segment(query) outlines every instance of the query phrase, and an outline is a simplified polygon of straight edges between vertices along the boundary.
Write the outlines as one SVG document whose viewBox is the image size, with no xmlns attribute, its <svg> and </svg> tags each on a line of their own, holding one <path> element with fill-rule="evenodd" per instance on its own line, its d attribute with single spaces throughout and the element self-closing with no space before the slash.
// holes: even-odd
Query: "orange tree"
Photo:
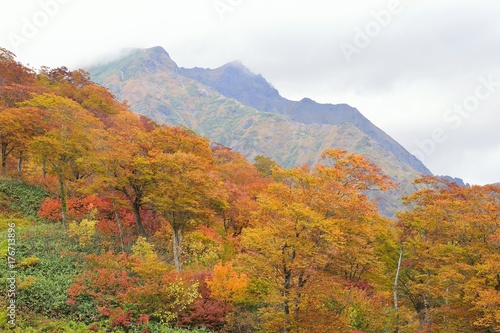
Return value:
<svg viewBox="0 0 500 333">
<path fill-rule="evenodd" d="M 30 93 L 37 92 L 36 73 L 31 69 L 26 67 L 15 60 L 15 54 L 5 49 L 0 47 L 0 109 L 11 107 L 15 107 L 17 103 L 27 99 L 30 97 Z"/>
<path fill-rule="evenodd" d="M 500 188 L 493 186 L 483 186 L 461 187 L 433 177 L 425 177 L 417 182 L 426 186 L 423 189 L 406 198 L 406 203 L 412 210 L 399 215 L 400 225 L 405 249 L 401 279 L 401 295 L 411 303 L 419 315 L 421 329 L 434 332 L 497 332 L 500 328 Z"/>
<path fill-rule="evenodd" d="M 48 114 L 45 110 L 32 107 L 21 107 L 19 108 L 8 108 L 0 111 L 0 138 L 1 160 L 2 170 L 5 170 L 8 157 L 12 154 L 17 156 L 18 160 L 18 171 L 21 172 L 22 164 L 23 160 L 26 156 L 30 144 L 34 137 L 42 135 L 49 129 Z"/>
<path fill-rule="evenodd" d="M 347 332 L 360 326 L 375 325 L 358 320 L 360 310 L 349 304 L 340 305 L 342 296 L 334 293 L 333 289 L 356 288 L 364 276 L 378 272 L 381 264 L 376 253 L 377 233 L 376 225 L 381 227 L 382 218 L 378 217 L 374 203 L 368 201 L 364 191 L 371 188 L 387 188 L 391 184 L 377 167 L 359 155 L 349 155 L 345 151 L 330 149 L 323 154 L 325 164 L 318 164 L 313 171 L 307 166 L 290 170 L 275 170 L 274 176 L 277 181 L 269 186 L 258 198 L 259 208 L 253 225 L 243 231 L 243 249 L 246 269 L 254 280 L 264 285 L 264 301 L 269 305 L 266 309 L 266 329 L 270 332 L 321 332 L 328 328 L 340 332 Z"/>
<path fill-rule="evenodd" d="M 243 229 L 248 226 L 252 218 L 252 214 L 258 209 L 257 196 L 271 181 L 261 176 L 257 168 L 249 163 L 240 153 L 234 152 L 228 148 L 219 146 L 214 148 L 214 156 L 217 170 L 221 176 L 224 188 L 227 193 L 228 206 L 220 212 L 223 222 L 224 229 L 228 235 L 234 238 L 240 235 Z"/>
</svg>

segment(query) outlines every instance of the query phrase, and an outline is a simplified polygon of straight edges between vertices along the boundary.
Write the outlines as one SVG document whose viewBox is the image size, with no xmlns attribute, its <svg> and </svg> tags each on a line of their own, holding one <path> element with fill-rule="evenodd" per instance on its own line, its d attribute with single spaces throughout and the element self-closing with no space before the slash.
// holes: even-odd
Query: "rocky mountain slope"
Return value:
<svg viewBox="0 0 500 333">
<path fill-rule="evenodd" d="M 401 207 L 399 199 L 401 194 L 412 192 L 415 188 L 411 181 L 422 174 L 431 174 L 427 168 L 393 139 L 374 125 L 357 110 L 347 105 L 319 104 L 307 98 L 297 101 L 287 100 L 260 75 L 255 74 L 238 62 L 229 63 L 217 69 L 179 68 L 162 47 L 135 50 L 123 58 L 89 69 L 92 79 L 111 90 L 121 100 L 127 100 L 133 110 L 162 123 L 185 126 L 219 143 L 241 152 L 251 161 L 256 155 L 269 156 L 286 168 L 306 163 L 313 164 L 319 160 L 321 152 L 331 147 L 346 149 L 352 152 L 366 155 L 370 160 L 378 164 L 395 182 L 400 184 L 398 189 L 387 194 L 377 195 L 383 213 L 390 216 Z"/>
</svg>

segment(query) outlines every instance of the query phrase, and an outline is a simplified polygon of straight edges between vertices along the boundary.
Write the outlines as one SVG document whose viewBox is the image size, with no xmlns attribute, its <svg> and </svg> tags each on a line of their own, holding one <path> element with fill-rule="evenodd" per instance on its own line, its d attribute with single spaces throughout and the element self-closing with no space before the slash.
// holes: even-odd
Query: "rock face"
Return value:
<svg viewBox="0 0 500 333">
<path fill-rule="evenodd" d="M 308 98 L 297 101 L 287 100 L 260 75 L 255 74 L 238 62 L 233 62 L 216 69 L 195 68 L 191 69 L 179 68 L 162 47 L 136 50 L 122 58 L 89 70 L 93 80 L 108 88 L 121 100 L 127 100 L 132 109 L 161 123 L 185 126 L 219 143 L 241 152 L 251 161 L 257 154 L 270 157 L 283 166 L 288 167 L 319 162 L 322 151 L 332 147 L 346 149 L 351 152 L 365 155 L 373 162 L 379 165 L 399 186 L 397 190 L 382 194 L 374 194 L 380 201 L 379 205 L 383 214 L 390 216 L 401 207 L 399 196 L 414 191 L 413 179 L 421 175 L 432 174 L 423 164 L 389 136 L 374 125 L 356 109 L 344 104 L 320 104 Z"/>
</svg>

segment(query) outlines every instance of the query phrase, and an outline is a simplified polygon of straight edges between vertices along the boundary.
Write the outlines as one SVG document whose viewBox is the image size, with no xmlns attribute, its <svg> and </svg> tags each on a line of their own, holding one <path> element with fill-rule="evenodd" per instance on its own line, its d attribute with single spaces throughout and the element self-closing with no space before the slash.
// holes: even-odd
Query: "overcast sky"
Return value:
<svg viewBox="0 0 500 333">
<path fill-rule="evenodd" d="M 459 177 L 472 184 L 500 182 L 500 0 L 470 0 L 243 0 L 26 0 L 20 1 L 0 0 L 0 45 L 16 52 L 19 61 L 37 67 L 44 65 L 55 67 L 65 65 L 71 68 L 85 67 L 117 57 L 123 49 L 163 46 L 178 65 L 184 67 L 218 67 L 229 61 L 239 60 L 254 72 L 261 74 L 286 98 L 297 100 L 307 97 L 323 103 L 346 103 L 357 108 L 370 120 L 422 160 L 433 173 Z"/>
</svg>

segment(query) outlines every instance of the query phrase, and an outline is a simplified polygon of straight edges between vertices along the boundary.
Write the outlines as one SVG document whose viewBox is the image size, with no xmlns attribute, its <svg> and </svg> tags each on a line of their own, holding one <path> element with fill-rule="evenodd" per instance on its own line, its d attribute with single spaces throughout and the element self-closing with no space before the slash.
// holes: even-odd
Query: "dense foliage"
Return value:
<svg viewBox="0 0 500 333">
<path fill-rule="evenodd" d="M 3 260 L 0 278 L 15 286 L 15 296 L 5 287 L 0 292 L 0 329 L 26 332 L 181 332 L 185 329 L 222 332 L 498 332 L 500 328 L 500 188 L 492 186 L 461 187 L 430 177 L 417 180 L 421 190 L 406 198 L 408 209 L 394 221 L 382 217 L 366 191 L 382 191 L 396 187 L 377 167 L 362 156 L 335 149 L 324 151 L 321 163 L 286 170 L 261 155 L 253 166 L 237 153 L 182 128 L 161 125 L 132 113 L 106 90 L 90 81 L 86 72 L 44 68 L 36 72 L 18 63 L 12 53 L 0 48 L 0 143 L 1 151 L 0 206 L 0 255 Z M 15 302 L 15 321 L 8 306 Z"/>
</svg>

